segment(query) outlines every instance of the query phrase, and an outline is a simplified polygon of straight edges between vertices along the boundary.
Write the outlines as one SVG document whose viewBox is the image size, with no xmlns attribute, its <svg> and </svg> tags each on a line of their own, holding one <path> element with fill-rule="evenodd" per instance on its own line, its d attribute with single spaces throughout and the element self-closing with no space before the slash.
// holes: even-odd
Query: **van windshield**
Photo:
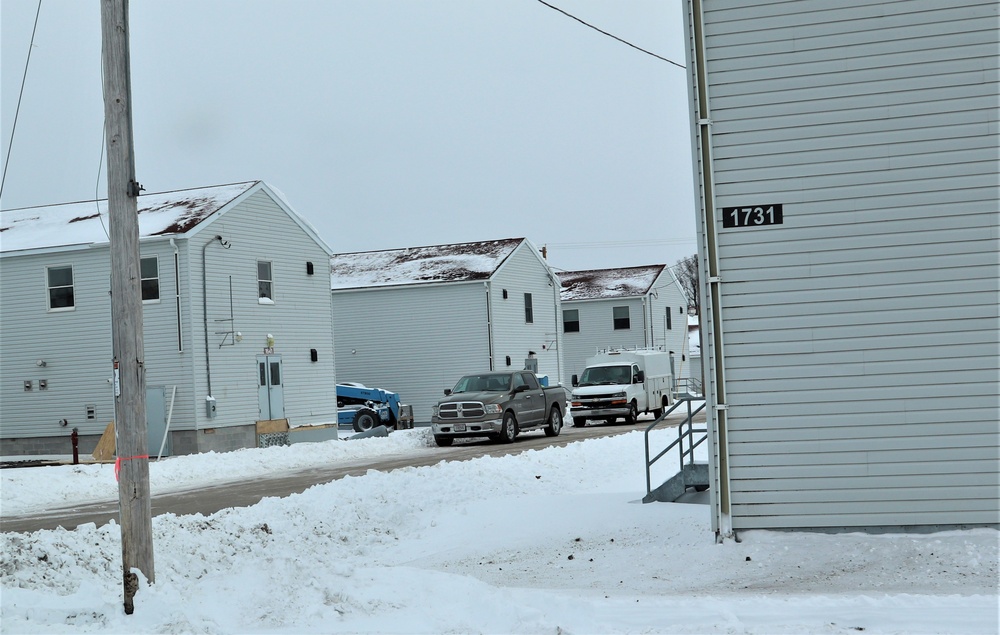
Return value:
<svg viewBox="0 0 1000 635">
<path fill-rule="evenodd" d="M 585 369 L 579 381 L 579 386 L 631 384 L 631 367 L 627 365 L 619 366 L 604 366 L 590 367 Z"/>
</svg>

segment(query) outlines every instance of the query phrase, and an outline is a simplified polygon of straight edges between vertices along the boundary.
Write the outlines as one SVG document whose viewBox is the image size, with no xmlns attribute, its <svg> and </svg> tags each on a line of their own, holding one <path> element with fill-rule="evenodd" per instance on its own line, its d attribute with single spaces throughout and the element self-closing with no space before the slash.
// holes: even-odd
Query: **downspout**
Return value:
<svg viewBox="0 0 1000 635">
<path fill-rule="evenodd" d="M 175 295 L 177 338 L 178 352 L 183 352 L 182 323 L 182 314 L 180 284 L 179 267 L 179 250 L 174 238 L 170 238 L 169 243 L 173 249 L 174 253 L 174 271 Z"/>
<path fill-rule="evenodd" d="M 561 284 L 556 275 L 549 269 L 548 273 L 553 286 L 554 318 L 554 331 L 556 339 L 556 351 L 557 373 L 558 382 L 563 383 L 561 363 L 561 340 L 560 335 L 561 317 L 559 308 L 559 301 L 561 293 Z"/>
<path fill-rule="evenodd" d="M 491 284 L 489 280 L 484 282 L 484 287 L 486 291 L 487 330 L 488 354 L 489 370 L 495 370 L 494 363 L 494 353 L 493 348 L 494 344 L 493 340 L 491 294 Z"/>
<path fill-rule="evenodd" d="M 643 335 L 644 337 L 643 348 L 650 348 L 649 337 L 649 332 L 651 328 L 650 319 L 651 316 L 648 316 L 648 312 L 651 312 L 650 302 L 648 302 L 648 296 L 644 295 L 641 300 L 642 304 L 643 326 Z"/>
<path fill-rule="evenodd" d="M 224 241 L 221 235 L 215 235 L 213 239 L 205 243 L 202 249 L 202 277 L 204 336 L 205 353 L 207 388 L 207 396 L 211 398 L 212 392 L 208 327 L 207 302 L 207 273 L 206 254 L 207 248 L 217 240 L 226 249 L 230 248 L 230 243 Z"/>
<path fill-rule="evenodd" d="M 697 124 L 701 155 L 704 218 L 707 276 L 705 280 L 703 290 L 709 301 L 704 309 L 709 310 L 712 327 L 711 360 L 714 377 L 713 403 L 708 404 L 713 410 L 714 419 L 713 436 L 718 452 L 718 463 L 716 467 L 718 490 L 713 506 L 717 540 L 734 537 L 731 513 L 731 493 L 729 469 L 727 403 L 724 365 L 721 308 L 721 279 L 719 271 L 718 239 L 716 229 L 713 165 L 711 147 L 711 112 L 708 104 L 707 75 L 702 0 L 691 0 L 698 112 Z"/>
</svg>

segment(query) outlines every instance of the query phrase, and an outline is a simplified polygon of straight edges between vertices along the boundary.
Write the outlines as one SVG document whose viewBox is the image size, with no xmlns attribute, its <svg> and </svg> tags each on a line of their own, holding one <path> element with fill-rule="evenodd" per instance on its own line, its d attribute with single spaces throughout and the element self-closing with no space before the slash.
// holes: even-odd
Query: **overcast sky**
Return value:
<svg viewBox="0 0 1000 635">
<path fill-rule="evenodd" d="M 550 265 L 565 270 L 673 263 L 696 250 L 686 71 L 598 32 L 534 0 L 170 0 L 132 0 L 130 7 L 132 92 L 137 176 L 148 193 L 260 179 L 284 193 L 294 209 L 312 223 L 336 253 L 522 237 L 548 249 Z M 0 205 L 5 209 L 106 197 L 106 171 L 103 164 L 100 3 L 75 0 L 43 0 L 12 146 L 11 133 L 38 0 L 4 0 L 0 7 L 2 150 L 7 170 Z M 685 65 L 681 0 L 548 0 L 581 19 L 654 54 Z"/>
</svg>

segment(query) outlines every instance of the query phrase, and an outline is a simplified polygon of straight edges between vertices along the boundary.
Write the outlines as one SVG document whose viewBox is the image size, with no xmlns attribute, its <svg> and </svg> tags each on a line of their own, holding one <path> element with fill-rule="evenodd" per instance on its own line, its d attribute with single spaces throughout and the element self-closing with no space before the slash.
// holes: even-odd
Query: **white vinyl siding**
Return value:
<svg viewBox="0 0 1000 635">
<path fill-rule="evenodd" d="M 428 284 L 379 289 L 336 290 L 332 295 L 336 349 L 336 376 L 338 382 L 356 382 L 398 393 L 403 403 L 412 406 L 415 421 L 429 424 L 432 406 L 443 396 L 443 389 L 452 387 L 463 373 L 489 370 L 489 349 L 486 284 L 482 281 L 454 284 Z"/>
<path fill-rule="evenodd" d="M 681 379 L 688 376 L 687 314 L 679 309 L 687 304 L 683 292 L 668 270 L 664 270 L 653 282 L 647 295 L 627 298 L 564 300 L 562 304 L 565 310 L 578 310 L 580 332 L 564 335 L 564 382 L 568 385 L 573 374 L 579 375 L 585 366 L 585 360 L 594 355 L 598 350 L 610 348 L 642 348 L 651 347 L 674 353 L 675 374 Z M 628 306 L 633 320 L 642 319 L 641 327 L 634 324 L 630 330 L 614 330 L 613 325 L 613 310 L 614 306 Z M 666 313 L 671 313 L 672 329 L 666 329 Z"/>
<path fill-rule="evenodd" d="M 553 284 L 549 270 L 538 254 L 534 253 L 529 243 L 521 243 L 500 266 L 490 282 L 491 296 L 491 317 L 495 370 L 505 370 L 507 356 L 511 359 L 511 370 L 523 369 L 530 352 L 534 352 L 538 365 L 538 375 L 548 375 L 551 385 L 559 381 L 563 362 L 559 345 L 562 339 L 562 318 L 558 282 Z M 533 301 L 533 323 L 525 323 L 524 305 L 518 300 L 526 294 L 531 294 Z M 503 299 L 499 289 L 509 290 L 509 299 Z"/>
<path fill-rule="evenodd" d="M 291 427 L 336 422 L 333 340 L 328 268 L 329 256 L 266 192 L 256 192 L 191 240 L 191 251 L 198 261 L 192 273 L 194 329 L 203 338 L 206 320 L 202 303 L 201 252 L 206 243 L 208 354 L 210 358 L 212 391 L 217 403 L 217 418 L 209 419 L 205 414 L 204 400 L 208 393 L 204 372 L 199 373 L 196 408 L 199 428 L 254 424 L 260 415 L 257 394 L 257 354 L 263 353 L 269 335 L 274 337 L 273 352 L 282 360 L 284 413 Z M 280 298 L 272 304 L 260 305 L 258 263 L 268 261 L 273 289 L 280 289 Z M 197 366 L 205 368 L 205 342 L 201 339 L 193 345 Z M 309 275 L 306 262 L 323 263 Z M 317 349 L 318 362 L 311 362 L 311 349 Z M 222 236 L 229 248 L 213 238 L 216 234 Z M 235 342 L 235 332 L 241 333 L 241 341 Z"/>
<path fill-rule="evenodd" d="M 996 522 L 998 462 L 997 127 L 997 3 L 943 0 L 912 2 L 801 2 L 704 3 L 715 208 L 783 203 L 783 225 L 723 229 L 717 213 L 719 267 L 733 528 L 929 525 Z M 702 319 L 708 344 L 712 322 Z"/>
<path fill-rule="evenodd" d="M 160 301 L 142 303 L 146 388 L 163 388 L 167 404 L 174 398 L 170 429 L 174 432 L 252 426 L 258 417 L 255 355 L 263 349 L 267 333 L 276 335 L 276 350 L 283 362 L 285 411 L 291 425 L 335 422 L 334 362 L 328 273 L 329 254 L 262 189 L 226 210 L 190 238 L 147 237 L 140 240 L 140 262 L 155 260 Z M 5 344 L 0 366 L 1 438 L 64 437 L 75 427 L 81 436 L 101 435 L 114 417 L 111 340 L 110 262 L 108 245 L 95 245 L 84 248 L 64 247 L 37 253 L 4 253 L 0 259 L 0 286 L 5 292 L 0 308 L 0 340 Z M 43 270 L 53 264 L 72 264 L 75 311 L 48 312 Z M 274 278 L 285 300 L 280 306 L 262 307 L 257 304 L 256 262 L 263 253 L 273 265 Z M 210 420 L 205 417 L 206 377 L 209 363 L 219 416 Z M 207 261 L 207 320 L 203 308 L 202 254 Z M 47 382 L 47 390 L 24 393 L 24 381 Z M 320 263 L 315 275 L 308 276 L 306 262 Z M 236 342 L 233 331 L 241 331 L 242 342 Z M 316 348 L 318 361 L 311 362 L 311 350 Z M 214 238 L 222 235 L 228 248 Z"/>
</svg>

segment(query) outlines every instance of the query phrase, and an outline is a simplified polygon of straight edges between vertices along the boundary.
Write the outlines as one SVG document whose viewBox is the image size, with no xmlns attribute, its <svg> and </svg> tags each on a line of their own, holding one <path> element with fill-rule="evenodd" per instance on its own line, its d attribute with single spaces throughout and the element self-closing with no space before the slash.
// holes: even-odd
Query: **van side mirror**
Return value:
<svg viewBox="0 0 1000 635">
<path fill-rule="evenodd" d="M 578 386 L 578 377 L 575 373 L 571 378 L 571 384 L 574 388 Z"/>
<path fill-rule="evenodd" d="M 636 375 L 635 383 L 643 383 L 645 378 L 644 377 L 644 372 L 640 369 Z"/>
</svg>

